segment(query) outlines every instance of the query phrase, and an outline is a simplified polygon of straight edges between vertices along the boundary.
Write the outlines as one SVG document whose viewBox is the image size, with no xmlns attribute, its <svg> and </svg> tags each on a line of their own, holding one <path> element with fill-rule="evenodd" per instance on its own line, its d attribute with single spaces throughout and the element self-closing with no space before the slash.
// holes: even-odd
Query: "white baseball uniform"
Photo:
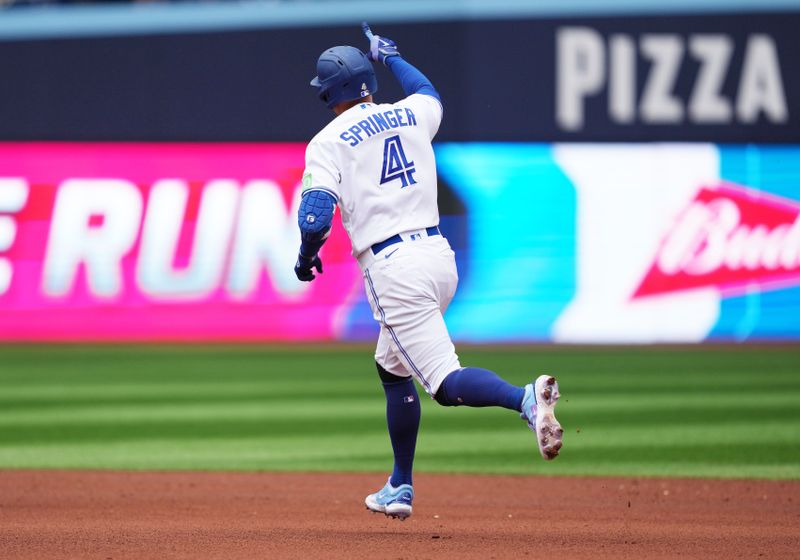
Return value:
<svg viewBox="0 0 800 560">
<path fill-rule="evenodd" d="M 437 179 L 435 159 L 431 142 L 441 122 L 442 108 L 437 98 L 422 94 L 413 94 L 394 104 L 360 103 L 340 114 L 312 139 L 306 150 L 306 167 L 303 178 L 303 191 L 324 190 L 334 197 L 341 211 L 343 224 L 351 240 L 353 255 L 357 257 L 364 275 L 365 287 L 374 317 L 382 325 L 374 358 L 389 373 L 404 377 L 413 375 L 433 397 L 446 376 L 460 366 L 442 316 L 454 295 L 458 280 L 454 255 L 446 239 L 438 233 Z M 398 235 L 402 241 L 386 245 L 381 243 Z"/>
</svg>

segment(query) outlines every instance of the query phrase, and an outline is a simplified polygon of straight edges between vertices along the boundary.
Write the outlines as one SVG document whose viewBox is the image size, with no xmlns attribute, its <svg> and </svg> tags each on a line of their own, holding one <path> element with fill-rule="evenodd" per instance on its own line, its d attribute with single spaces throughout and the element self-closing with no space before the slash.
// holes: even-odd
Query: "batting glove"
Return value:
<svg viewBox="0 0 800 560">
<path fill-rule="evenodd" d="M 391 39 L 377 35 L 372 34 L 368 24 L 365 21 L 362 25 L 362 29 L 365 35 L 370 40 L 370 48 L 368 58 L 374 62 L 380 62 L 386 66 L 386 59 L 395 56 L 400 56 L 396 43 Z"/>
<path fill-rule="evenodd" d="M 295 274 L 300 281 L 309 282 L 315 279 L 316 276 L 313 274 L 312 269 L 316 269 L 319 274 L 323 272 L 322 262 L 318 255 L 314 255 L 313 257 L 307 257 L 300 253 L 294 268 Z"/>
</svg>

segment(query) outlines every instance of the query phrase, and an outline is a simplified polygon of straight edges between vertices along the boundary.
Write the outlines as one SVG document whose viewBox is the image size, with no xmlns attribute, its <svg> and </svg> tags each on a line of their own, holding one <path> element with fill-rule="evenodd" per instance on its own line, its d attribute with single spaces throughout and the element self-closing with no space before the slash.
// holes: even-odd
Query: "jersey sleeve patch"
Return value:
<svg viewBox="0 0 800 560">
<path fill-rule="evenodd" d="M 339 197 L 339 185 L 341 181 L 341 173 L 334 162 L 335 160 L 330 148 L 323 143 L 319 142 L 311 142 L 306 149 L 306 167 L 303 174 L 302 181 L 302 191 L 321 190 L 329 193 L 338 203 Z"/>
</svg>

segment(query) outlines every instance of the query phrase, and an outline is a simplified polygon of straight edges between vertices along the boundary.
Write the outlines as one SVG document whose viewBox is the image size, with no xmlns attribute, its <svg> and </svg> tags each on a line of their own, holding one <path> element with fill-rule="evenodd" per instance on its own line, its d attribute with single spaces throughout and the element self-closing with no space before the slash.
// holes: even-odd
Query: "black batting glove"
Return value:
<svg viewBox="0 0 800 560">
<path fill-rule="evenodd" d="M 318 273 L 322 273 L 323 271 L 322 261 L 318 255 L 314 255 L 313 257 L 307 257 L 300 253 L 299 252 L 297 261 L 294 268 L 295 274 L 300 281 L 309 282 L 315 279 L 316 277 L 312 271 L 312 269 L 316 269 Z"/>
</svg>

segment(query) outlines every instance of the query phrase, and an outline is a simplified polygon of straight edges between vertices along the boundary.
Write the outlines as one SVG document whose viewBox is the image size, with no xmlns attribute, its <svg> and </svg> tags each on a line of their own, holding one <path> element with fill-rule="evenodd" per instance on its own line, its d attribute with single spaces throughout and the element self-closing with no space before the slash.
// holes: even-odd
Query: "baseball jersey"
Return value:
<svg viewBox="0 0 800 560">
<path fill-rule="evenodd" d="M 334 197 L 341 212 L 343 224 L 351 240 L 352 254 L 356 256 L 378 243 L 398 233 L 439 225 L 436 164 L 431 142 L 437 131 L 442 117 L 442 106 L 436 98 L 422 94 L 413 94 L 394 104 L 361 103 L 352 107 L 336 117 L 310 141 L 306 151 L 306 166 L 303 177 L 303 191 L 324 190 Z"/>
</svg>

